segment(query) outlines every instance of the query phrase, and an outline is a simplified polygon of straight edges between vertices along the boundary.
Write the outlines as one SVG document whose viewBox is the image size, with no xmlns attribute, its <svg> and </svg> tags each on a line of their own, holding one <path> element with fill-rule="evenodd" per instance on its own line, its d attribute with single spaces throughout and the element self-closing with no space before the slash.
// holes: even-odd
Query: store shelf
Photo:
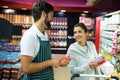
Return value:
<svg viewBox="0 0 120 80">
<path fill-rule="evenodd" d="M 52 50 L 67 50 L 62 47 L 68 48 L 67 47 L 67 18 L 65 17 L 54 17 L 53 22 L 51 22 L 51 29 L 46 29 L 46 31 L 49 37 Z M 59 48 L 56 48 L 57 47 Z"/>
<path fill-rule="evenodd" d="M 67 48 L 50 48 L 53 50 L 67 50 Z"/>
<path fill-rule="evenodd" d="M 110 73 L 114 71 L 114 66 L 108 61 L 106 61 L 102 66 L 101 64 L 100 69 L 102 73 L 102 74 L 106 74 Z M 106 67 L 106 65 L 107 65 L 107 66 Z"/>
<path fill-rule="evenodd" d="M 100 45 L 101 49 L 110 54 L 112 51 L 112 50 L 110 46 L 106 46 L 108 47 L 102 45 L 102 48 Z"/>
<path fill-rule="evenodd" d="M 116 61 L 115 63 L 115 57 L 114 57 L 109 53 L 103 50 L 102 50 L 101 54 L 104 56 L 105 56 L 106 59 L 113 65 L 115 65 Z"/>
<path fill-rule="evenodd" d="M 109 45 L 107 46 L 112 47 L 112 45 L 113 47 L 112 42 L 107 42 L 109 41 L 102 40 L 101 42 L 104 44 Z"/>
<path fill-rule="evenodd" d="M 110 36 L 102 35 L 100 36 L 106 39 L 112 40 L 114 36 Z"/>
<path fill-rule="evenodd" d="M 116 57 L 118 53 L 117 52 L 119 51 L 119 47 L 118 44 L 119 46 L 118 40 L 119 34 L 118 23 L 117 23 L 120 19 L 120 17 L 119 18 L 117 17 L 118 15 L 119 17 L 120 15 L 120 14 L 115 15 L 117 14 L 113 15 L 112 16 L 108 18 L 109 17 L 105 17 L 103 16 L 101 20 L 101 28 L 100 43 L 101 43 L 100 46 L 100 52 L 104 57 L 105 55 L 105 57 L 109 63 L 113 66 L 111 69 L 112 70 L 113 69 L 114 71 L 114 67 L 116 63 Z M 104 64 L 101 66 L 101 70 L 103 73 L 104 74 L 108 73 L 110 70 L 106 70 L 108 69 L 106 68 L 110 66 L 107 64 L 104 65 Z"/>
</svg>

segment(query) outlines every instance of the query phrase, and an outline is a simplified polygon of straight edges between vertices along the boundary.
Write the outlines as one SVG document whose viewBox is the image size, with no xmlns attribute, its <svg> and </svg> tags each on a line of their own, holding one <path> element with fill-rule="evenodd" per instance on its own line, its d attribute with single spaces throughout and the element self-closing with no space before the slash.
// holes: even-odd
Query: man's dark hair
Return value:
<svg viewBox="0 0 120 80">
<path fill-rule="evenodd" d="M 76 27 L 81 27 L 85 32 L 86 34 L 87 30 L 87 29 L 84 23 L 76 23 L 78 24 L 74 25 L 74 29 Z"/>
<path fill-rule="evenodd" d="M 34 19 L 34 22 L 38 21 L 40 18 L 43 10 L 47 15 L 51 10 L 52 12 L 54 10 L 53 6 L 48 3 L 40 1 L 39 1 L 35 3 L 32 10 L 32 14 Z"/>
</svg>

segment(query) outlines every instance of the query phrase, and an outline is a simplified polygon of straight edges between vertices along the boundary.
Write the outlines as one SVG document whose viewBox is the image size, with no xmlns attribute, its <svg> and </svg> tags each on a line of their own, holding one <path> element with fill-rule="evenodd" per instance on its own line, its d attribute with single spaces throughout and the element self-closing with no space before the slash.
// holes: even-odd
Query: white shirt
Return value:
<svg viewBox="0 0 120 80">
<path fill-rule="evenodd" d="M 33 24 L 32 27 L 25 32 L 20 42 L 21 51 L 21 55 L 25 55 L 33 57 L 33 60 L 35 58 L 39 50 L 40 45 L 37 35 L 42 39 L 40 40 L 47 40 L 48 42 L 48 37 L 46 33 L 44 34 L 39 31 L 35 24 Z"/>
</svg>

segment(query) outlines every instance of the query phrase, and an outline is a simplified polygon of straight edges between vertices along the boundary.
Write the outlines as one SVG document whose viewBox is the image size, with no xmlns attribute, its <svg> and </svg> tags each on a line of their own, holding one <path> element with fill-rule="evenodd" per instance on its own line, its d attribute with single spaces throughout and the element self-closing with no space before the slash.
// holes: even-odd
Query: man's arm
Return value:
<svg viewBox="0 0 120 80">
<path fill-rule="evenodd" d="M 23 56 L 22 54 L 21 59 L 22 71 L 24 74 L 35 73 L 40 71 L 50 66 L 54 67 L 58 67 L 59 65 L 59 60 L 58 59 L 54 59 L 48 60 L 43 62 L 35 63 L 32 62 L 33 58 L 33 57 L 23 55 L 25 56 Z"/>
</svg>

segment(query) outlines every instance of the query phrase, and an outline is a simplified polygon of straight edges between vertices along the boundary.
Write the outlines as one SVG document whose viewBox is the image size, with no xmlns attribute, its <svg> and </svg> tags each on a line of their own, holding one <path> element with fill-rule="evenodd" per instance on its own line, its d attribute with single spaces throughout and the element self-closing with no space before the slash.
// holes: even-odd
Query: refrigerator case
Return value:
<svg viewBox="0 0 120 80">
<path fill-rule="evenodd" d="M 115 70 L 116 60 L 119 59 L 120 59 L 119 52 L 119 36 L 120 28 L 119 30 L 120 15 L 119 13 L 115 13 L 113 14 L 108 14 L 101 17 L 101 22 L 100 29 L 101 27 L 100 31 L 101 35 L 100 33 L 100 44 L 99 53 L 106 57 L 107 61 L 106 63 L 101 66 L 101 71 L 105 74 L 112 72 L 116 71 Z"/>
</svg>

